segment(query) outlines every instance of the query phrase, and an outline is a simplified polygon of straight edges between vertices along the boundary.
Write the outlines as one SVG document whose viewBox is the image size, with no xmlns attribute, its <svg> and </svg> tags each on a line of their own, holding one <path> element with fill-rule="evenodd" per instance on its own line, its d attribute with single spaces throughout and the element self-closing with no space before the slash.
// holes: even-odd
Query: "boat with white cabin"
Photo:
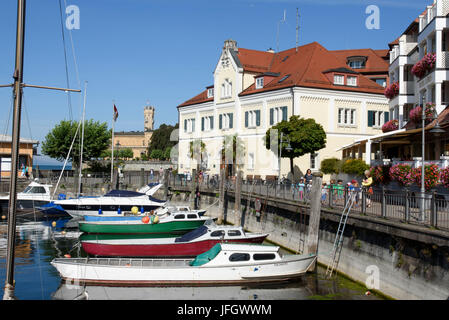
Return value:
<svg viewBox="0 0 449 320">
<path fill-rule="evenodd" d="M 31 210 L 50 203 L 51 199 L 51 191 L 52 185 L 39 183 L 37 179 L 29 184 L 23 191 L 17 194 L 17 209 L 22 211 L 27 210 Z M 9 200 L 9 193 L 0 197 L 0 212 L 6 213 L 8 208 Z"/>
<path fill-rule="evenodd" d="M 104 195 L 97 197 L 82 197 L 71 199 L 55 200 L 54 205 L 59 206 L 74 218 L 78 218 L 87 215 L 96 216 L 94 215 L 115 216 L 127 211 L 131 211 L 132 207 L 136 207 L 142 212 L 149 212 L 159 208 L 167 203 L 166 201 L 157 199 L 151 196 L 163 185 L 158 183 L 154 183 L 146 186 L 138 191 L 120 190 L 112 190 Z"/>
<path fill-rule="evenodd" d="M 55 258 L 50 262 L 58 271 L 63 281 L 70 283 L 74 281 L 84 284 L 120 286 L 183 285 L 227 285 L 245 283 L 253 283 L 285 281 L 302 276 L 311 268 L 316 260 L 316 254 L 308 254 L 298 255 L 290 254 L 284 255 L 280 253 L 278 246 L 239 244 L 217 244 L 208 251 L 199 255 L 194 259 L 151 259 L 145 258 L 141 259 L 129 258 Z"/>
</svg>

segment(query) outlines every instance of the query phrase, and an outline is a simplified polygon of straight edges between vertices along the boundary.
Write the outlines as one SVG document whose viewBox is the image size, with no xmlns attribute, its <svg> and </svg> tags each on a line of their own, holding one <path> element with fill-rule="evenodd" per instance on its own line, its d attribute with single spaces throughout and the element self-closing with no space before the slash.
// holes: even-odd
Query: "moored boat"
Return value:
<svg viewBox="0 0 449 320">
<path fill-rule="evenodd" d="M 100 256 L 139 257 L 160 256 L 196 256 L 210 249 L 217 243 L 262 243 L 269 234 L 251 233 L 246 233 L 242 227 L 226 226 L 218 226 L 214 224 L 207 226 L 203 225 L 192 231 L 176 238 L 143 238 L 139 236 L 131 237 L 128 235 L 120 235 L 112 237 L 108 235 L 87 234 L 80 237 L 81 244 L 85 252 L 91 255 Z"/>
<path fill-rule="evenodd" d="M 117 216 L 127 211 L 131 211 L 132 207 L 137 207 L 140 212 L 149 212 L 165 205 L 166 201 L 157 199 L 151 196 L 163 185 L 161 184 L 155 184 L 157 185 L 148 186 L 141 189 L 142 192 L 123 190 L 112 190 L 104 195 L 99 197 L 82 197 L 74 199 L 55 200 L 54 204 L 59 206 L 73 217 L 81 217 L 87 215 L 104 215 Z"/>
<path fill-rule="evenodd" d="M 138 220 L 99 221 L 79 221 L 79 227 L 80 231 L 88 233 L 100 233 L 139 234 L 143 233 L 158 234 L 162 234 L 169 233 L 175 235 L 184 234 L 197 228 L 202 225 L 207 221 L 212 221 L 212 218 L 204 216 L 200 216 L 196 213 L 185 214 L 180 212 L 172 214 L 170 214 L 159 219 L 159 216 L 146 216 Z M 152 219 L 157 217 L 157 220 L 156 218 L 152 224 Z"/>
<path fill-rule="evenodd" d="M 51 263 L 57 270 L 64 281 L 76 281 L 80 283 L 98 285 L 139 286 L 164 285 L 226 285 L 240 283 L 256 283 L 289 280 L 301 276 L 311 268 L 316 259 L 316 255 L 282 255 L 277 246 L 238 244 L 217 244 L 207 252 L 198 255 L 195 259 L 150 259 L 114 258 L 55 258 Z"/>
</svg>

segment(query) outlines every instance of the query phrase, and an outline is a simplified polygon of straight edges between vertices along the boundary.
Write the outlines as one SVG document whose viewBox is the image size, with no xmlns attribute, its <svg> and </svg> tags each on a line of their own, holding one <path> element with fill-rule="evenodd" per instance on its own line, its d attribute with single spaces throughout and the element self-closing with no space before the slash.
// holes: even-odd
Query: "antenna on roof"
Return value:
<svg viewBox="0 0 449 320">
<path fill-rule="evenodd" d="M 296 8 L 296 53 L 298 50 L 298 46 L 299 40 L 298 42 L 299 32 L 299 17 L 298 8 Z"/>
<path fill-rule="evenodd" d="M 286 20 L 286 11 L 284 8 L 284 12 L 283 19 L 278 22 L 277 27 L 276 45 L 276 52 L 279 52 L 279 33 L 280 23 L 284 23 Z"/>
</svg>

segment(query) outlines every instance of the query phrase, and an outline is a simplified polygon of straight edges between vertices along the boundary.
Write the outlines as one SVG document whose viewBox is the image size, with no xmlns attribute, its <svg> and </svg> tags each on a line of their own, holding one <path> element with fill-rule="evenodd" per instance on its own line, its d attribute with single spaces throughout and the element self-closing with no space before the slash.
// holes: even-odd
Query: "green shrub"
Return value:
<svg viewBox="0 0 449 320">
<path fill-rule="evenodd" d="M 342 166 L 342 160 L 340 160 L 336 158 L 329 158 L 321 161 L 321 171 L 325 174 L 333 174 L 333 173 L 337 174 L 341 172 Z"/>
<path fill-rule="evenodd" d="M 366 164 L 364 160 L 358 159 L 347 159 L 349 160 L 345 160 L 342 166 L 342 172 L 349 174 L 352 174 L 363 175 L 365 170 L 370 169 L 369 165 Z"/>
</svg>

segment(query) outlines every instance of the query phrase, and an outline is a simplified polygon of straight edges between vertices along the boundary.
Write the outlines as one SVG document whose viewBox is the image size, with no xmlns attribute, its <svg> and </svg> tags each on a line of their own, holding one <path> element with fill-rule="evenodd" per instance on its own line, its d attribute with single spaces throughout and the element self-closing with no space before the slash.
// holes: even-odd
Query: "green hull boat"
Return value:
<svg viewBox="0 0 449 320">
<path fill-rule="evenodd" d="M 202 217 L 197 219 L 183 220 L 176 220 L 162 221 L 158 223 L 150 224 L 152 223 L 145 223 L 141 221 L 79 221 L 79 227 L 80 231 L 88 233 L 120 234 L 163 234 L 164 236 L 171 236 L 175 237 L 184 234 L 201 226 L 207 221 L 211 220 L 211 218 L 206 217 Z"/>
</svg>

